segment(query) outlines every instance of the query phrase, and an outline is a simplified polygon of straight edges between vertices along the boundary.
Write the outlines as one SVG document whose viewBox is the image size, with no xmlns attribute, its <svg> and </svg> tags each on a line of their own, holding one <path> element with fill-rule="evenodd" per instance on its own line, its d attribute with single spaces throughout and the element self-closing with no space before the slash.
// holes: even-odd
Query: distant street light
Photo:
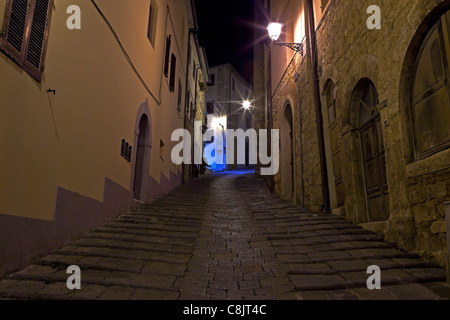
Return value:
<svg viewBox="0 0 450 320">
<path fill-rule="evenodd" d="M 270 22 L 267 27 L 268 33 L 270 38 L 274 43 L 276 45 L 285 46 L 295 51 L 300 53 L 303 57 L 303 44 L 301 43 L 296 43 L 278 42 L 282 32 L 283 25 L 282 23 L 274 22 Z"/>
<path fill-rule="evenodd" d="M 243 103 L 243 106 L 245 110 L 249 110 L 251 108 L 251 104 L 249 100 L 245 100 Z"/>
</svg>

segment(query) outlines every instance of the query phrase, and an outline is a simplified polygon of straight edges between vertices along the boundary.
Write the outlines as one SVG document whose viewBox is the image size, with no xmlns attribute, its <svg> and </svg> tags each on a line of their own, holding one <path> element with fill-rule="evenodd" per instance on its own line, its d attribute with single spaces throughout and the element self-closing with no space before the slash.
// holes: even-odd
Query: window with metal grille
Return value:
<svg viewBox="0 0 450 320">
<path fill-rule="evenodd" d="M 42 79 L 43 65 L 49 30 L 51 11 L 53 0 L 8 0 L 0 45 L 0 49 L 29 74 L 38 81 Z"/>
<path fill-rule="evenodd" d="M 175 85 L 176 67 L 176 58 L 174 54 L 172 54 L 171 57 L 170 77 L 169 86 L 170 91 L 173 92 L 175 91 Z"/>
<path fill-rule="evenodd" d="M 449 36 L 450 32 L 450 11 L 448 11 L 431 29 L 425 38 L 418 52 L 415 68 L 415 74 L 411 86 L 412 98 L 412 117 L 416 157 L 420 159 L 450 147 L 450 70 L 449 66 L 450 44 Z"/>
</svg>

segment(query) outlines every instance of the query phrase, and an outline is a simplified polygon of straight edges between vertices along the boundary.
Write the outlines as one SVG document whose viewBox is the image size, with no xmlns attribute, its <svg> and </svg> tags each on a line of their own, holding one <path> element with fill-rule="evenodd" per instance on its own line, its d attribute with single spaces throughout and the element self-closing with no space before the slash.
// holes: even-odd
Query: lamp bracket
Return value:
<svg viewBox="0 0 450 320">
<path fill-rule="evenodd" d="M 273 42 L 277 45 L 281 46 L 285 46 L 291 49 L 292 50 L 297 52 L 301 54 L 302 57 L 303 55 L 303 43 L 295 43 L 277 42 Z"/>
</svg>

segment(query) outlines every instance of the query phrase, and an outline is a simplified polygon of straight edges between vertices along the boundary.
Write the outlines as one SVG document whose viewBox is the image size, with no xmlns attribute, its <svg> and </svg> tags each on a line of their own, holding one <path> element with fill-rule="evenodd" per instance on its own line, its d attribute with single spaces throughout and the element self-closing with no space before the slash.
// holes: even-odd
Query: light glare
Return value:
<svg viewBox="0 0 450 320">
<path fill-rule="evenodd" d="M 280 37 L 283 25 L 280 23 L 272 22 L 268 25 L 267 29 L 270 37 L 272 41 L 278 41 L 278 40 Z"/>
</svg>

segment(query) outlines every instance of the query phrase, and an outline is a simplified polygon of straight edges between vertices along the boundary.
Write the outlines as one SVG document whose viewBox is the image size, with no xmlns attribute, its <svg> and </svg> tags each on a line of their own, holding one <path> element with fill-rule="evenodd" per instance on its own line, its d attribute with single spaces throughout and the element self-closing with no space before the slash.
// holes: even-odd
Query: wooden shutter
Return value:
<svg viewBox="0 0 450 320">
<path fill-rule="evenodd" d="M 170 77 L 170 83 L 169 85 L 170 91 L 174 92 L 175 90 L 175 85 L 176 67 L 176 58 L 174 54 L 171 55 L 171 60 Z"/>
<path fill-rule="evenodd" d="M 2 44 L 1 49 L 12 59 L 23 68 L 25 52 L 25 46 L 27 35 L 27 27 L 29 15 L 29 9 L 31 0 L 10 0 L 7 5 L 3 30 Z"/>
<path fill-rule="evenodd" d="M 169 62 L 171 46 L 171 36 L 170 34 L 167 38 L 166 43 L 165 59 L 164 70 L 164 74 L 167 78 L 169 75 Z"/>
<path fill-rule="evenodd" d="M 39 81 L 41 80 L 41 76 L 43 69 L 43 63 L 44 53 L 47 42 L 49 26 L 51 6 L 52 0 L 36 0 L 31 21 L 31 30 L 27 49 L 27 53 L 25 61 L 24 68 L 27 71 L 35 78 Z"/>
<path fill-rule="evenodd" d="M 53 0 L 9 0 L 6 11 L 5 21 L 3 29 L 4 34 L 1 49 L 15 61 L 20 66 L 37 80 L 40 81 L 43 68 L 43 59 L 48 36 L 51 8 Z"/>
</svg>

